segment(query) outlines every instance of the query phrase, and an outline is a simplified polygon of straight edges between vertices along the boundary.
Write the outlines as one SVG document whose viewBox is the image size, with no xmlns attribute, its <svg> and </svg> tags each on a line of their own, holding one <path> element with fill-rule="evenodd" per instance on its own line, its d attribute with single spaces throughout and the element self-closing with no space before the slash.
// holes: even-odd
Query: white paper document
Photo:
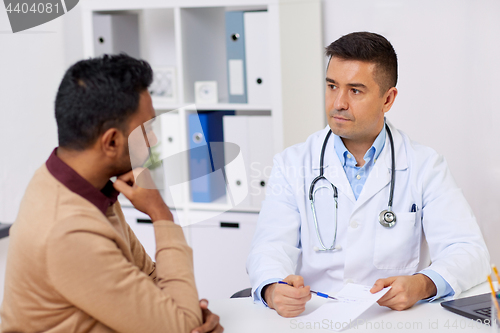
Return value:
<svg viewBox="0 0 500 333">
<path fill-rule="evenodd" d="M 355 284 L 348 284 L 334 296 L 337 300 L 329 300 L 311 313 L 297 318 L 297 322 L 321 322 L 330 329 L 337 331 L 350 328 L 357 317 L 363 313 L 380 299 L 384 295 L 389 291 L 390 287 L 385 288 L 379 292 L 374 294 L 370 292 L 371 286 L 367 286 Z"/>
</svg>

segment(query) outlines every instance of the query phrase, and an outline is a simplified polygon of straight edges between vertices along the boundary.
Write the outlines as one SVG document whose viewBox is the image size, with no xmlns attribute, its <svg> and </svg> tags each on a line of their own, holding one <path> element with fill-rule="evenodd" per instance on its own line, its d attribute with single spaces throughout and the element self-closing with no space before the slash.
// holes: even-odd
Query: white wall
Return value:
<svg viewBox="0 0 500 333">
<path fill-rule="evenodd" d="M 53 104 L 57 88 L 65 68 L 62 20 L 55 20 L 25 32 L 12 34 L 7 15 L 3 6 L 0 6 L 0 195 L 0 222 L 12 223 L 16 217 L 19 205 L 25 189 L 35 170 L 43 164 L 57 143 L 57 136 L 55 120 L 53 114 Z M 0 302 L 3 297 L 3 282 L 8 239 L 0 240 Z"/>
<path fill-rule="evenodd" d="M 47 158 L 57 143 L 57 135 L 53 107 L 57 88 L 65 68 L 62 24 L 62 20 L 54 20 L 42 26 L 34 28 L 28 31 L 12 34 L 5 9 L 1 8 L 0 13 L 0 150 L 0 222 L 13 222 L 16 217 L 19 204 L 25 189 L 33 173 Z"/>
<path fill-rule="evenodd" d="M 500 2 L 496 0 L 475 1 L 471 0 L 406 0 L 361 0 L 355 1 L 323 0 L 324 41 L 325 46 L 345 34 L 356 31 L 369 31 L 382 34 L 390 40 L 398 54 L 399 68 L 398 97 L 387 117 L 393 124 L 402 129 L 414 140 L 432 147 L 445 156 L 456 181 L 463 191 L 475 213 L 490 251 L 493 262 L 500 263 L 500 221 L 498 210 L 500 179 L 500 92 Z"/>
<path fill-rule="evenodd" d="M 291 0 L 287 2 L 283 1 L 280 7 L 280 31 L 286 31 L 278 42 L 280 43 L 281 82 L 282 104 L 282 114 L 283 148 L 305 141 L 309 135 L 323 128 L 326 124 L 322 110 L 324 109 L 324 75 L 322 61 L 322 35 L 317 33 L 321 28 L 321 1 L 314 0 L 302 1 L 295 1 Z M 301 45 L 297 45 L 299 40 Z"/>
</svg>

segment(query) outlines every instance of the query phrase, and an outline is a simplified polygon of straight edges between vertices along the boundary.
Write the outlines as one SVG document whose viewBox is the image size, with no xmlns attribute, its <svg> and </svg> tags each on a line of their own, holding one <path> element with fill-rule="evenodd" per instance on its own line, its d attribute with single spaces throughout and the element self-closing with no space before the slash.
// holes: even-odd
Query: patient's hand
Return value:
<svg viewBox="0 0 500 333">
<path fill-rule="evenodd" d="M 173 221 L 172 215 L 168 207 L 164 202 L 158 190 L 154 187 L 154 183 L 148 169 L 137 168 L 129 172 L 119 176 L 113 185 L 116 190 L 122 193 L 130 200 L 134 207 L 150 216 L 153 222 L 160 220 L 166 220 Z M 140 187 L 136 182 L 136 178 L 134 175 L 140 175 L 143 183 L 149 186 Z"/>
<path fill-rule="evenodd" d="M 303 277 L 296 275 L 290 275 L 283 280 L 290 285 L 276 283 L 269 286 L 265 291 L 264 297 L 269 307 L 276 310 L 278 314 L 284 317 L 295 317 L 302 313 L 305 309 L 305 304 L 311 299 L 310 286 L 304 286 Z"/>
<path fill-rule="evenodd" d="M 208 302 L 205 298 L 200 301 L 200 306 L 202 310 L 203 318 L 203 325 L 192 330 L 192 333 L 221 333 L 225 330 L 223 328 L 219 322 L 219 316 L 212 313 L 208 308 Z"/>
<path fill-rule="evenodd" d="M 417 301 L 436 295 L 437 290 L 435 285 L 430 278 L 423 274 L 417 274 L 409 276 L 396 276 L 377 280 L 371 290 L 371 293 L 375 293 L 386 287 L 391 286 L 391 288 L 378 302 L 379 305 L 388 307 L 392 309 L 401 311 L 409 308 L 414 305 Z"/>
</svg>

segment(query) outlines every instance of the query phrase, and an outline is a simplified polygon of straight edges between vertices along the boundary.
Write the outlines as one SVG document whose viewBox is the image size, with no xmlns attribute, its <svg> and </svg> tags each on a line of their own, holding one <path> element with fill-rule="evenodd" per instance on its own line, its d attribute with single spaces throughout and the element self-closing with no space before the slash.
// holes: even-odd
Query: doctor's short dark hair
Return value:
<svg viewBox="0 0 500 333">
<path fill-rule="evenodd" d="M 376 64 L 375 75 L 374 79 L 379 85 L 381 95 L 389 89 L 396 86 L 398 77 L 397 62 L 397 56 L 393 47 L 387 39 L 379 34 L 367 32 L 354 32 L 341 37 L 326 47 L 326 54 L 329 58 L 336 57 L 345 60 L 355 60 L 374 63 Z"/>
<path fill-rule="evenodd" d="M 58 138 L 60 147 L 81 151 L 91 146 L 98 138 L 102 134 L 110 128 L 117 128 L 125 134 L 130 116 L 137 111 L 141 92 L 147 89 L 152 82 L 153 74 L 150 65 L 145 61 L 136 59 L 124 54 L 117 55 L 104 55 L 100 57 L 80 61 L 71 66 L 66 72 L 59 86 L 55 102 L 55 115 L 58 128 Z"/>
</svg>

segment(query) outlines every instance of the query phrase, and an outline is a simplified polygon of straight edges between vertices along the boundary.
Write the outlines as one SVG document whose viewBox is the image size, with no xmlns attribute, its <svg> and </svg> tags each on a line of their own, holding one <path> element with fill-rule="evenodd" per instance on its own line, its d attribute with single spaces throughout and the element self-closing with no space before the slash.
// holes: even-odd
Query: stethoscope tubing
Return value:
<svg viewBox="0 0 500 333">
<path fill-rule="evenodd" d="M 328 140 L 332 133 L 330 128 L 325 138 L 322 147 L 320 157 L 320 173 L 311 183 L 309 191 L 309 200 L 310 200 L 314 224 L 316 232 L 321 248 L 322 249 L 314 249 L 317 251 L 334 251 L 340 249 L 340 246 L 335 246 L 337 233 L 337 229 L 338 193 L 337 187 L 331 183 L 335 205 L 335 231 L 333 244 L 330 248 L 326 248 L 321 238 L 314 203 L 314 195 L 316 191 L 322 188 L 329 188 L 325 186 L 322 186 L 315 190 L 315 185 L 319 180 L 324 179 L 328 181 L 324 176 L 324 157 Z M 390 228 L 394 226 L 396 222 L 396 216 L 392 209 L 394 192 L 395 176 L 395 153 L 393 137 L 389 126 L 385 122 L 385 126 L 390 143 L 391 149 L 391 184 L 388 205 L 388 209 L 381 212 L 379 216 L 379 220 L 380 224 L 387 228 Z M 386 220 L 386 216 L 391 216 L 391 221 Z"/>
<path fill-rule="evenodd" d="M 392 134 L 387 124 L 385 124 L 390 143 L 391 149 L 391 183 L 389 200 L 388 205 L 388 211 L 392 212 L 393 198 L 394 193 L 395 175 L 395 157 L 394 144 Z"/>
</svg>

